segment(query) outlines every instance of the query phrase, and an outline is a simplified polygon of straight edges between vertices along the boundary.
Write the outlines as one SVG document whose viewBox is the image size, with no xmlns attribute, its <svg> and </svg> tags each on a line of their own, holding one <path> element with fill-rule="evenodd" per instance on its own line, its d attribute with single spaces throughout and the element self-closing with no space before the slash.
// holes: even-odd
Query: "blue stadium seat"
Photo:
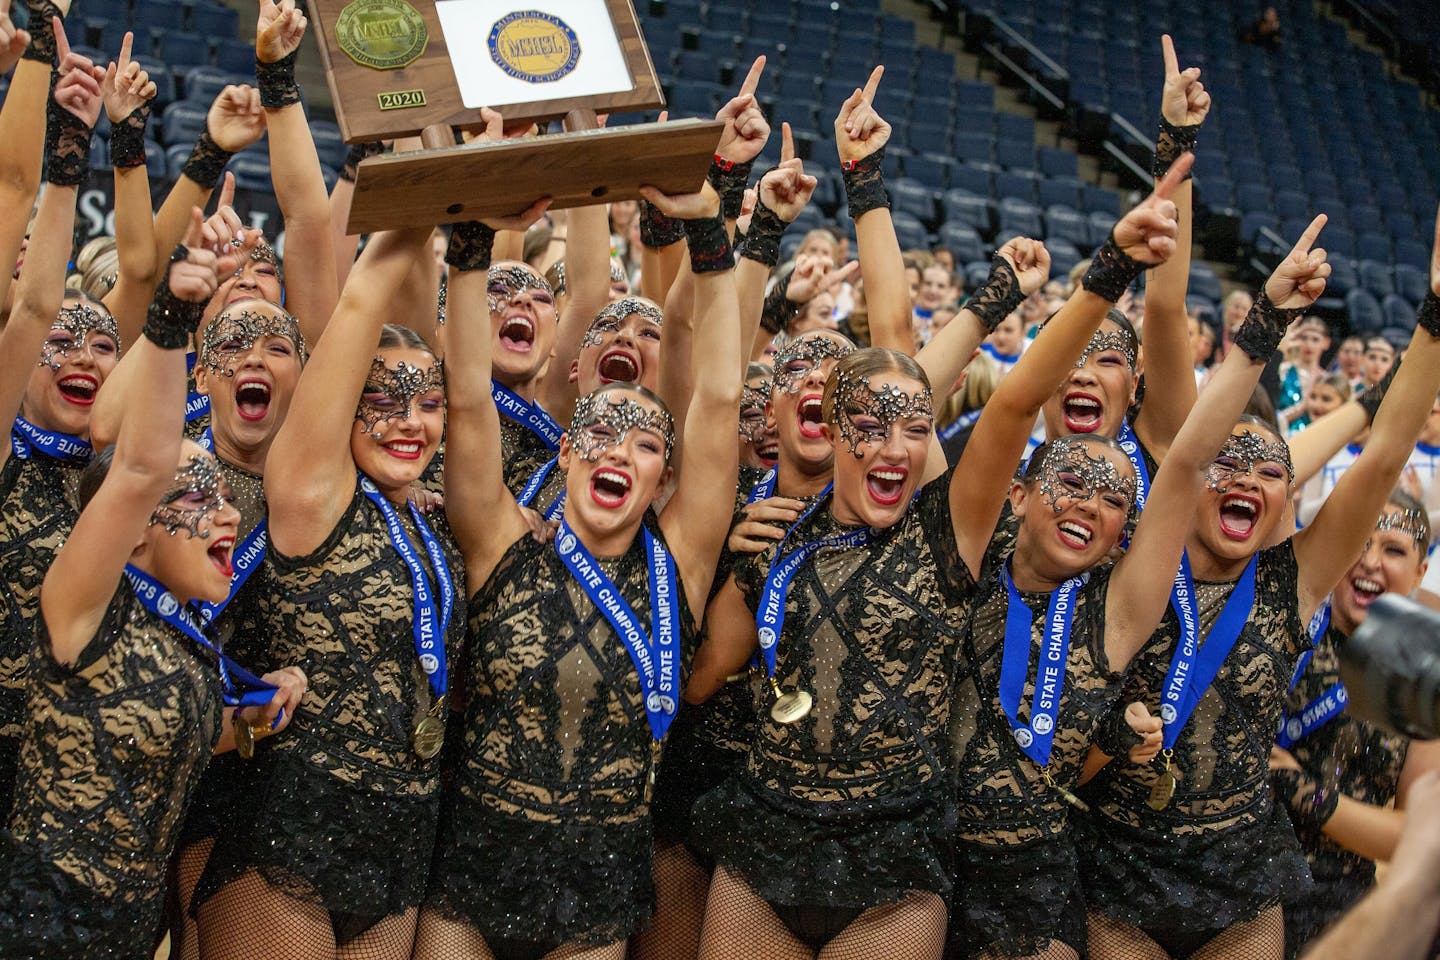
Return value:
<svg viewBox="0 0 1440 960">
<path fill-rule="evenodd" d="M 1394 327 L 1402 329 L 1413 329 L 1416 317 L 1416 307 L 1403 298 L 1395 294 L 1389 294 L 1382 298 L 1381 305 L 1387 327 Z"/>
<path fill-rule="evenodd" d="M 991 268 L 988 258 L 976 261 L 967 263 L 964 269 L 964 280 L 967 290 L 977 290 L 987 282 Z"/>
<path fill-rule="evenodd" d="M 191 151 L 191 144 L 178 143 L 165 148 L 164 154 L 166 162 L 167 176 L 173 181 L 179 177 Z"/>
<path fill-rule="evenodd" d="M 989 163 L 993 162 L 993 139 L 989 133 L 960 130 L 954 136 L 955 155 L 958 160 L 972 162 Z"/>
<path fill-rule="evenodd" d="M 1051 276 L 1065 276 L 1083 257 L 1079 249 L 1069 241 L 1061 239 L 1048 239 L 1044 242 L 1051 256 Z"/>
<path fill-rule="evenodd" d="M 953 188 L 943 194 L 943 205 L 947 220 L 954 222 L 962 222 L 968 224 L 984 235 L 991 235 L 993 228 L 993 209 L 988 197 L 976 194 L 962 188 Z"/>
<path fill-rule="evenodd" d="M 997 232 L 997 238 L 1002 241 L 1017 235 L 1039 238 L 1044 236 L 1045 230 L 1038 209 L 1031 203 L 1010 198 L 1002 198 L 998 205 L 999 226 Z"/>
<path fill-rule="evenodd" d="M 348 150 L 338 126 L 332 122 L 320 120 L 312 120 L 309 124 L 312 137 L 321 163 L 332 168 L 338 169 L 344 166 Z"/>
<path fill-rule="evenodd" d="M 1374 333 L 1384 326 L 1384 316 L 1380 303 L 1367 290 L 1355 289 L 1345 295 L 1344 300 L 1352 331 L 1359 333 Z"/>
<path fill-rule="evenodd" d="M 951 150 L 951 138 L 946 128 L 933 117 L 917 122 L 912 122 L 906 144 L 915 151 L 939 154 L 949 154 Z"/>
<path fill-rule="evenodd" d="M 1212 269 L 1206 264 L 1202 262 L 1192 262 L 1187 288 L 1187 292 L 1196 294 L 1212 302 L 1217 302 L 1223 299 L 1223 290 L 1219 279 Z"/>
<path fill-rule="evenodd" d="M 201 66 L 191 69 L 185 78 L 184 86 L 186 99 L 204 104 L 211 104 L 226 85 L 251 82 L 247 78 L 239 77 L 212 66 Z"/>
<path fill-rule="evenodd" d="M 986 259 L 986 245 L 979 232 L 971 224 L 949 220 L 941 227 L 937 238 L 940 244 L 953 251 L 957 263 Z"/>
<path fill-rule="evenodd" d="M 915 218 L 898 210 L 893 216 L 894 227 L 898 241 L 902 249 L 924 249 L 929 247 L 929 238 L 924 224 Z"/>
<path fill-rule="evenodd" d="M 1375 260 L 1388 264 L 1394 261 L 1393 246 L 1390 239 L 1387 235 L 1372 231 L 1360 232 L 1357 240 L 1356 251 L 1358 257 L 1363 260 Z"/>
<path fill-rule="evenodd" d="M 1272 200 L 1268 186 L 1253 182 L 1247 182 L 1237 177 L 1236 196 L 1237 203 L 1242 212 L 1247 214 L 1262 213 L 1269 214 L 1272 210 Z"/>
<path fill-rule="evenodd" d="M 156 32 L 155 55 L 167 63 L 173 73 L 183 76 L 191 69 L 197 66 L 209 65 L 212 59 L 209 39 L 196 33 L 176 30 L 165 30 Z"/>
<path fill-rule="evenodd" d="M 1240 236 L 1245 242 L 1254 244 L 1262 228 L 1278 232 L 1279 226 L 1278 218 L 1267 212 L 1247 212 L 1242 215 L 1240 226 Z"/>
<path fill-rule="evenodd" d="M 1396 292 L 1417 308 L 1430 288 L 1426 272 L 1411 264 L 1402 262 L 1395 265 L 1393 269 Z"/>
<path fill-rule="evenodd" d="M 268 155 L 264 150 L 249 149 L 235 156 L 230 162 L 227 169 L 234 174 L 237 188 L 273 192 Z"/>
<path fill-rule="evenodd" d="M 148 138 L 145 142 L 147 175 L 152 180 L 166 180 L 168 176 L 167 158 L 163 147 Z"/>
<path fill-rule="evenodd" d="M 92 170 L 105 170 L 109 168 L 109 152 L 108 143 L 97 132 L 91 135 L 89 158 L 89 165 Z"/>
<path fill-rule="evenodd" d="M 962 188 L 976 194 L 988 197 L 994 195 L 993 167 L 989 164 L 961 163 L 951 171 L 950 183 L 952 187 Z"/>
<path fill-rule="evenodd" d="M 1036 198 L 1039 175 L 1031 171 L 998 171 L 994 176 L 995 196 L 1002 201 L 1007 198 L 1016 199 L 1033 204 Z"/>
<path fill-rule="evenodd" d="M 184 145 L 188 151 L 205 128 L 207 107 L 200 104 L 181 101 L 170 105 L 163 111 L 162 130 L 162 141 L 167 145 Z"/>
<path fill-rule="evenodd" d="M 1430 258 L 1430 252 L 1424 244 L 1414 240 L 1402 239 L 1395 243 L 1394 262 L 1410 265 L 1422 269 L 1428 269 Z"/>
<path fill-rule="evenodd" d="M 242 41 L 230 38 L 217 39 L 215 46 L 215 65 L 221 69 L 230 72 L 253 77 L 255 58 L 253 45 Z"/>
<path fill-rule="evenodd" d="M 1107 214 L 1118 220 L 1120 213 L 1120 197 L 1115 191 L 1095 185 L 1086 184 L 1084 188 L 1084 198 L 1083 207 L 1086 212 L 1098 212 Z"/>
<path fill-rule="evenodd" d="M 1105 211 L 1092 211 L 1087 214 L 1087 219 L 1090 229 L 1090 243 L 1092 247 L 1098 246 L 1106 240 L 1112 227 L 1119 218 Z"/>
<path fill-rule="evenodd" d="M 906 176 L 914 178 L 933 190 L 942 190 L 948 186 L 951 169 L 957 165 L 956 161 L 948 156 L 936 153 L 921 153 L 905 159 L 904 168 Z"/>
<path fill-rule="evenodd" d="M 962 81 L 955 82 L 955 103 L 957 107 L 983 107 L 990 111 L 995 110 L 995 88 L 989 84 L 979 81 Z"/>
<path fill-rule="evenodd" d="M 1042 146 L 1038 148 L 1038 169 L 1048 177 L 1067 178 L 1078 178 L 1078 157 L 1073 152 Z"/>
<path fill-rule="evenodd" d="M 1378 298 L 1397 293 L 1392 269 L 1389 263 L 1368 259 L 1361 259 L 1358 266 L 1361 284 L 1371 293 Z"/>
<path fill-rule="evenodd" d="M 199 0 L 190 7 L 190 30 L 214 38 L 236 38 L 238 30 L 238 11 L 234 8 L 218 3 L 212 3 L 205 0 Z"/>
<path fill-rule="evenodd" d="M 1052 205 L 1045 208 L 1046 231 L 1045 236 L 1048 247 L 1052 239 L 1061 239 L 1074 244 L 1077 248 L 1088 247 L 1089 229 L 1084 217 L 1074 209 L 1064 205 Z"/>
<path fill-rule="evenodd" d="M 898 213 L 906 213 L 927 226 L 936 222 L 936 190 L 917 180 L 903 177 L 887 184 L 892 197 L 893 209 Z"/>
<path fill-rule="evenodd" d="M 1057 205 L 1080 209 L 1084 185 L 1079 180 L 1072 177 L 1044 177 L 1038 181 L 1037 199 L 1040 206 L 1045 207 Z"/>
<path fill-rule="evenodd" d="M 1035 170 L 1035 146 L 1033 142 L 1003 139 L 997 139 L 995 146 L 995 156 L 997 164 L 1011 170 Z"/>
</svg>

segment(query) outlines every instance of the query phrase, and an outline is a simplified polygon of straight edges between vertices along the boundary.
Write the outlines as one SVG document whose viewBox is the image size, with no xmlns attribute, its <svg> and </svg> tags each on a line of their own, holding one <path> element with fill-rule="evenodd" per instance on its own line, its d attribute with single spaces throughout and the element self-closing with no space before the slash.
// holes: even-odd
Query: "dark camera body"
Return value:
<svg viewBox="0 0 1440 960">
<path fill-rule="evenodd" d="M 1365 720 L 1417 739 L 1434 739 L 1440 735 L 1440 615 L 1401 595 L 1389 594 L 1379 598 L 1371 605 L 1365 620 L 1341 650 L 1341 676 L 1349 696 L 1349 712 Z"/>
</svg>

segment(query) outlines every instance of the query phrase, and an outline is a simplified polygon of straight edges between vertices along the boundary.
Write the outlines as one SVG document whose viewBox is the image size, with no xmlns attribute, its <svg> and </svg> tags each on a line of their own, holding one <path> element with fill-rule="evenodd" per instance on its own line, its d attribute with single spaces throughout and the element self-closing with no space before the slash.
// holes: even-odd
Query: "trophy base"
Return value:
<svg viewBox="0 0 1440 960">
<path fill-rule="evenodd" d="M 641 185 L 651 185 L 668 194 L 696 192 L 705 179 L 724 124 L 713 120 L 686 119 L 664 123 L 579 131 L 519 140 L 468 144 L 373 157 L 360 163 L 349 215 L 348 233 L 355 234 L 394 228 L 440 224 L 518 214 L 540 197 L 552 197 L 552 210 L 639 198 Z"/>
</svg>

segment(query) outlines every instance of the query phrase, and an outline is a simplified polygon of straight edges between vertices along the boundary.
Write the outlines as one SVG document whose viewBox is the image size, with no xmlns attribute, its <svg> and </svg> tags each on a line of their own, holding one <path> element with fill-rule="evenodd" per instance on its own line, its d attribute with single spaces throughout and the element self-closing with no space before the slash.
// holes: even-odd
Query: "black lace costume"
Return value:
<svg viewBox="0 0 1440 960">
<path fill-rule="evenodd" d="M 469 604 L 473 642 L 462 756 L 454 787 L 448 790 L 426 908 L 473 926 L 488 940 L 603 944 L 621 940 L 647 926 L 653 908 L 651 803 L 661 746 L 651 735 L 639 675 L 621 638 L 566 568 L 552 545 L 538 544 L 527 534 L 514 543 Z M 640 536 L 622 557 L 597 561 L 635 611 L 647 633 L 651 630 L 647 559 Z M 679 588 L 681 667 L 693 656 L 697 627 Z M 653 514 L 646 515 L 647 527 L 660 538 Z"/>
<path fill-rule="evenodd" d="M 1007 556 L 992 547 L 961 648 L 952 729 L 957 785 L 956 891 L 950 924 L 951 938 L 960 956 L 975 956 L 989 949 L 1011 957 L 1039 953 L 1052 938 L 1086 955 L 1086 918 L 1073 846 L 1067 827 L 1073 809 L 1042 778 L 1039 766 L 1019 748 L 998 696 L 1009 599 L 997 571 Z M 1105 603 L 1112 567 L 1096 568 L 1076 597 L 1069 650 L 1048 770 L 1055 784 L 1076 791 L 1093 732 L 1120 695 L 1124 674 L 1111 671 L 1104 647 Z M 1033 615 L 1028 673 L 1019 699 L 1019 720 L 1028 721 L 1044 644 L 1050 593 L 1020 593 Z M 1007 538 L 997 534 L 994 547 L 1003 547 Z"/>
<path fill-rule="evenodd" d="M 71 668 L 54 661 L 44 623 L 37 617 L 28 692 L 30 717 L 20 757 L 13 816 L 2 840 L 5 884 L 0 891 L 0 954 L 10 959 L 28 957 L 145 960 L 151 956 L 162 907 L 166 867 L 190 795 L 220 735 L 223 714 L 214 656 L 143 608 L 127 582 L 121 582 L 97 632 Z"/>
<path fill-rule="evenodd" d="M 1326 789 L 1368 804 L 1383 806 L 1394 800 L 1411 739 L 1389 733 L 1345 711 L 1289 747 L 1297 762 Z M 1296 956 L 1322 929 L 1352 905 L 1375 883 L 1375 862 L 1348 851 L 1315 829 L 1296 821 L 1296 829 L 1316 883 L 1304 896 L 1286 897 L 1284 906 L 1287 955 Z M 1324 636 L 1288 700 L 1286 711 L 1297 713 L 1339 681 L 1340 651 L 1349 638 L 1333 625 Z"/>
<path fill-rule="evenodd" d="M 232 751 L 215 758 L 201 779 L 183 826 L 180 844 L 184 846 L 206 838 L 213 838 L 232 824 L 236 797 L 246 795 L 256 787 L 249 777 L 249 763 Z M 265 570 L 262 562 L 210 628 L 209 635 L 234 660 L 258 676 L 284 664 L 269 664 L 268 640 L 263 628 L 260 601 Z M 241 516 L 236 538 L 238 548 L 265 517 L 263 477 L 218 459 L 220 470 L 231 489 L 234 504 Z M 265 738 L 257 743 L 256 750 L 268 750 L 273 742 Z"/>
<path fill-rule="evenodd" d="M 533 431 L 523 424 L 501 414 L 500 419 L 504 482 L 512 495 L 519 498 L 533 474 L 556 456 Z M 557 463 L 549 472 L 528 506 L 542 514 L 551 507 L 565 490 L 566 474 Z"/>
<path fill-rule="evenodd" d="M 194 899 L 197 906 L 250 868 L 288 895 L 318 904 L 330 912 L 342 944 L 382 919 L 421 903 L 438 813 L 440 758 L 422 759 L 412 748 L 411 735 L 434 701 L 416 654 L 413 635 L 413 591 L 408 569 L 392 544 L 381 513 L 357 486 L 351 503 L 325 542 L 306 557 L 287 557 L 271 546 L 261 592 L 262 628 L 270 641 L 268 663 L 301 666 L 308 679 L 308 689 L 287 731 L 247 764 L 256 789 L 246 806 L 254 826 L 232 823 L 218 838 Z M 441 516 L 428 518 L 441 543 L 455 583 L 456 605 L 445 639 L 453 686 L 464 630 L 463 565 Z M 434 587 L 433 573 L 407 509 L 396 511 Z"/>
<path fill-rule="evenodd" d="M 958 555 L 949 512 L 948 475 L 927 485 L 900 521 L 863 547 L 821 550 L 795 575 L 786 602 L 786 617 L 778 648 L 776 676 L 781 689 L 812 692 L 814 710 L 793 725 L 772 720 L 769 695 L 757 698 L 757 724 L 744 769 L 696 804 L 692 839 L 704 854 L 740 876 L 771 904 L 862 908 L 900 901 L 916 890 L 945 894 L 951 885 L 944 849 L 955 815 L 946 757 L 951 691 L 964 609 L 974 583 Z M 762 585 L 777 547 L 736 560 L 734 575 L 752 610 L 759 605 Z M 842 531 L 824 501 L 792 534 L 787 548 Z"/>
<path fill-rule="evenodd" d="M 72 464 L 37 453 L 26 459 L 12 454 L 0 470 L 0 822 L 8 818 L 20 745 L 27 719 L 26 707 L 27 673 L 33 639 L 34 622 L 39 610 L 39 592 L 46 572 L 72 530 L 78 515 L 78 480 L 84 464 Z"/>
<path fill-rule="evenodd" d="M 1162 811 L 1151 810 L 1146 801 L 1163 768 L 1161 759 L 1139 766 L 1119 754 L 1098 774 L 1084 792 L 1093 812 L 1074 818 L 1085 893 L 1090 908 L 1161 939 L 1191 931 L 1203 936 L 1251 919 L 1279 900 L 1281 894 L 1309 884 L 1309 872 L 1285 813 L 1274 803 L 1269 785 L 1269 759 L 1295 660 L 1309 644 L 1297 611 L 1297 561 L 1289 540 L 1259 553 L 1253 609 L 1234 646 L 1175 744 L 1172 771 L 1179 782 L 1172 800 Z M 1158 717 L 1160 692 L 1178 638 L 1178 620 L 1169 615 L 1132 665 L 1120 699 L 1096 738 L 1101 745 L 1126 739 L 1111 732 L 1122 727 L 1124 706 L 1137 699 Z M 1236 583 L 1195 581 L 1202 638 L 1213 625 Z"/>
</svg>

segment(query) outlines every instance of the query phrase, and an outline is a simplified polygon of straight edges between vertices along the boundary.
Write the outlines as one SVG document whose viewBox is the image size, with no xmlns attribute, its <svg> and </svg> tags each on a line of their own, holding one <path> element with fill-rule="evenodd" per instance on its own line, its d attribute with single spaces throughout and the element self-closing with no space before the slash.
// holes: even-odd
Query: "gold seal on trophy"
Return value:
<svg viewBox="0 0 1440 960">
<path fill-rule="evenodd" d="M 410 64 L 423 53 L 428 42 L 428 31 L 422 15 L 405 0 L 353 0 L 340 13 L 335 23 L 335 33 L 340 49 L 358 64 L 378 70 L 396 69 Z"/>
</svg>

